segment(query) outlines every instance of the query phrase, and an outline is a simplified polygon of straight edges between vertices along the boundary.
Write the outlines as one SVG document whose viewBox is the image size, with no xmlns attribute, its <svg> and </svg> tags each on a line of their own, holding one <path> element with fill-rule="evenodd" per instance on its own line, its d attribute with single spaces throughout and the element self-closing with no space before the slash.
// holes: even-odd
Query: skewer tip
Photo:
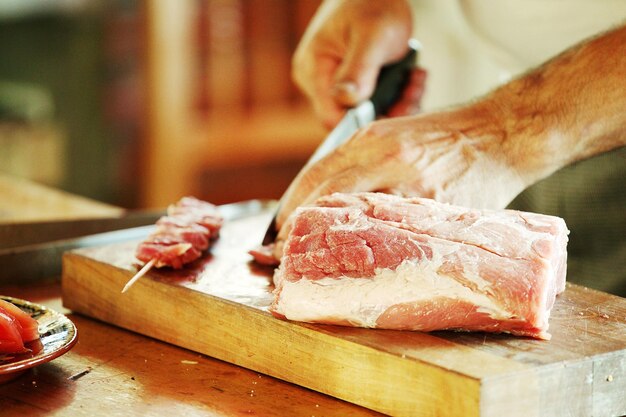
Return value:
<svg viewBox="0 0 626 417">
<path fill-rule="evenodd" d="M 155 264 L 157 260 L 156 259 L 152 259 L 144 265 L 125 285 L 122 290 L 121 293 L 125 293 L 134 283 L 148 272 Z"/>
</svg>

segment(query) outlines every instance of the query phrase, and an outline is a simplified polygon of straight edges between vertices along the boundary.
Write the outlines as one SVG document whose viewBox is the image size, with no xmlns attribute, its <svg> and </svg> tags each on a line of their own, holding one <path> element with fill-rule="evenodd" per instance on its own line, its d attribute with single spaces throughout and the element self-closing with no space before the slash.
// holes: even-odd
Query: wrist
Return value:
<svg viewBox="0 0 626 417">
<path fill-rule="evenodd" d="M 539 67 L 492 92 L 485 100 L 489 102 L 501 118 L 505 133 L 504 150 L 510 162 L 529 185 L 574 162 L 626 145 L 626 97 L 623 80 L 626 69 L 626 25 L 575 46 Z"/>
<path fill-rule="evenodd" d="M 501 131 L 502 139 L 501 145 L 503 157 L 514 172 L 522 179 L 525 188 L 550 175 L 560 167 L 566 165 L 567 154 L 561 151 L 564 133 L 560 128 L 561 115 L 557 112 L 559 106 L 548 105 L 538 90 L 529 88 L 529 79 L 525 78 L 515 80 L 491 93 L 484 101 L 484 105 L 494 114 L 495 123 Z"/>
</svg>

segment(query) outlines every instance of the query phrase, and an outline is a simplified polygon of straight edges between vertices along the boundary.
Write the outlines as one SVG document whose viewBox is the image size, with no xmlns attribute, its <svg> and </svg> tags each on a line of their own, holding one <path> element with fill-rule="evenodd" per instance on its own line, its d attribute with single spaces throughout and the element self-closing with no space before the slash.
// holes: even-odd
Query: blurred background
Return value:
<svg viewBox="0 0 626 417">
<path fill-rule="evenodd" d="M 320 1 L 316 0 L 166 0 L 150 1 L 114 0 L 1 0 L 0 5 L 0 173 L 25 178 L 97 200 L 128 208 L 162 207 L 188 193 L 218 204 L 254 198 L 278 198 L 325 133 L 290 78 L 290 63 L 293 50 Z"/>
</svg>

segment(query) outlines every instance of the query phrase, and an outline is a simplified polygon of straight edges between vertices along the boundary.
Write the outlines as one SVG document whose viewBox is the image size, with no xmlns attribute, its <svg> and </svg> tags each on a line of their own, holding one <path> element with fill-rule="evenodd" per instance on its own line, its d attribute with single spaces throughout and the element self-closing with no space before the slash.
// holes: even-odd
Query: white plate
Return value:
<svg viewBox="0 0 626 417">
<path fill-rule="evenodd" d="M 64 354 L 72 348 L 77 340 L 77 331 L 75 326 L 66 316 L 44 306 L 12 297 L 0 295 L 0 299 L 10 302 L 29 314 L 38 322 L 40 340 L 25 344 L 32 352 L 18 355 L 6 354 L 0 354 L 0 384 L 16 377 L 24 371 L 35 366 L 48 362 Z"/>
</svg>

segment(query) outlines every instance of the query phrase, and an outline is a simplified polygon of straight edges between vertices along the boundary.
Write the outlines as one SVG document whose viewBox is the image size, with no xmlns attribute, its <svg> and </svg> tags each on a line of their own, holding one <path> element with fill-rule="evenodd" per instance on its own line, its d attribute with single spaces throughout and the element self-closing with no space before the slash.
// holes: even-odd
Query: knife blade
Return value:
<svg viewBox="0 0 626 417">
<path fill-rule="evenodd" d="M 400 97 L 404 88 L 408 82 L 412 70 L 417 64 L 417 55 L 420 45 L 416 40 L 412 39 L 409 42 L 409 52 L 400 60 L 382 67 L 377 79 L 376 87 L 370 99 L 363 102 L 353 108 L 347 110 L 345 115 L 319 146 L 305 164 L 302 170 L 318 161 L 330 153 L 340 145 L 345 142 L 359 129 L 374 121 L 377 117 L 385 114 Z M 263 246 L 271 244 L 275 241 L 278 231 L 276 227 L 276 214 L 281 205 L 279 201 L 275 212 L 262 241 Z"/>
</svg>

